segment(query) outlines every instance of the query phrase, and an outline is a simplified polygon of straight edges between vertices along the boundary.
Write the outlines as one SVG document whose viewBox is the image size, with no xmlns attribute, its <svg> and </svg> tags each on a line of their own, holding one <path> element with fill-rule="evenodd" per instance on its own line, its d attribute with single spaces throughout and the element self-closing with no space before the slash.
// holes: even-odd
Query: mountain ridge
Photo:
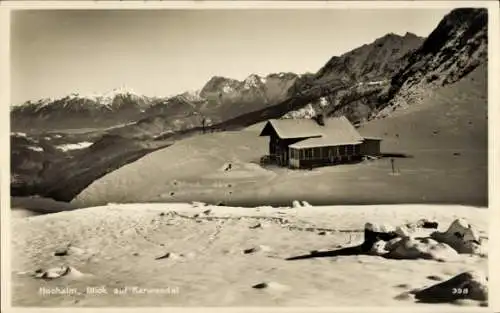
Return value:
<svg viewBox="0 0 500 313">
<path fill-rule="evenodd" d="M 334 85 L 340 75 L 352 81 L 352 75 L 347 75 L 340 59 L 349 58 L 346 64 L 358 57 L 359 51 L 363 60 L 354 62 L 362 64 L 369 63 L 373 66 L 369 71 L 368 78 L 389 76 L 391 65 L 387 68 L 375 66 L 365 59 L 373 56 L 373 51 L 380 48 L 373 45 L 381 45 L 386 50 L 388 46 L 395 45 L 404 52 L 414 49 L 421 38 L 413 34 L 408 33 L 404 36 L 389 34 L 381 37 L 372 42 L 333 58 L 315 74 L 300 74 L 288 72 L 269 73 L 265 76 L 252 73 L 242 80 L 217 75 L 210 78 L 201 89 L 166 97 L 152 97 L 137 94 L 121 87 L 102 95 L 71 95 L 55 99 L 43 99 L 36 101 L 28 101 L 23 105 L 11 107 L 12 125 L 17 130 L 24 130 L 28 127 L 50 128 L 52 123 L 54 128 L 64 128 L 70 125 L 74 127 L 110 126 L 138 121 L 167 113 L 170 109 L 180 117 L 179 111 L 185 110 L 194 113 L 205 115 L 212 120 L 222 122 L 224 118 L 218 118 L 218 114 L 234 116 L 238 113 L 244 114 L 278 104 L 291 97 L 299 90 L 307 89 L 312 77 L 313 84 L 321 79 L 320 85 Z M 384 55 L 385 64 L 392 64 L 399 56 Z M 68 123 L 60 122 L 63 117 L 68 118 Z M 82 112 L 82 116 L 74 116 L 78 112 Z M 356 72 L 355 77 L 359 77 L 361 73 Z M 228 114 L 219 111 L 232 112 Z M 323 81 L 328 78 L 328 83 Z M 176 103 L 169 108 L 171 103 Z"/>
<path fill-rule="evenodd" d="M 417 103 L 429 94 L 433 89 L 455 83 L 471 72 L 480 65 L 487 63 L 488 29 L 488 13 L 486 9 L 456 9 L 447 14 L 440 22 L 435 30 L 430 34 L 419 48 L 410 56 L 407 64 L 393 76 L 390 88 L 387 93 L 387 104 L 372 117 L 381 118 L 398 109 L 403 109 Z"/>
</svg>

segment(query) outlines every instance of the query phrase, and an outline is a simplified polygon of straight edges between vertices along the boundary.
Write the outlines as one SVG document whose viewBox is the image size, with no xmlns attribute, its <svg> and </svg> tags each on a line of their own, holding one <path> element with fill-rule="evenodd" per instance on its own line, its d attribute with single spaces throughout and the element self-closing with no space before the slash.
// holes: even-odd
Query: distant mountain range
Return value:
<svg viewBox="0 0 500 313">
<path fill-rule="evenodd" d="M 422 43 L 424 39 L 408 32 L 405 36 L 390 34 L 338 57 L 333 57 L 315 74 L 277 73 L 270 74 L 264 77 L 252 74 L 242 81 L 219 76 L 212 77 L 199 91 L 186 92 L 172 97 L 149 97 L 121 88 L 102 95 L 85 95 L 72 94 L 59 99 L 42 99 L 38 101 L 29 101 L 12 109 L 12 127 L 17 130 L 107 127 L 120 124 L 166 116 L 167 124 L 171 121 L 188 118 L 194 115 L 202 115 L 213 123 L 221 122 L 230 118 L 260 110 L 283 102 L 297 94 L 304 93 L 322 94 L 328 92 L 328 88 L 336 86 L 339 82 L 349 84 L 385 80 L 389 79 L 396 69 L 406 62 L 407 55 Z M 191 125 L 188 121 L 186 127 Z"/>
<path fill-rule="evenodd" d="M 292 73 L 277 73 L 263 77 L 253 74 L 242 81 L 218 76 L 211 78 L 200 91 L 190 91 L 171 97 L 151 97 L 138 94 L 126 89 L 120 88 L 101 95 L 82 95 L 75 93 L 56 99 L 47 98 L 36 101 L 28 101 L 11 109 L 12 129 L 19 130 L 41 129 L 92 128 L 107 127 L 162 115 L 178 118 L 194 115 L 204 115 L 209 116 L 210 120 L 219 121 L 218 112 L 223 111 L 230 111 L 236 113 L 246 113 L 282 101 L 286 98 L 288 89 L 299 76 Z"/>
<path fill-rule="evenodd" d="M 85 95 L 74 93 L 64 97 L 55 99 L 47 98 L 36 101 L 28 101 L 21 105 L 12 107 L 11 113 L 13 129 L 18 130 L 43 129 L 52 129 L 106 127 L 133 121 L 140 117 L 147 109 L 160 100 L 154 97 L 149 97 L 137 94 L 130 90 L 119 88 L 111 91 L 105 94 Z"/>
</svg>

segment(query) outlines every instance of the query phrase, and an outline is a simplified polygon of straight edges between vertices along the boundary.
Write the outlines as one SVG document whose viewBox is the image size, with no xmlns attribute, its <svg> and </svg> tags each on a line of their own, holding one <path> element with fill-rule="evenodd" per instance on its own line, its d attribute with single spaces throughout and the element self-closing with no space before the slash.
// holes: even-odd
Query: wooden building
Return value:
<svg viewBox="0 0 500 313">
<path fill-rule="evenodd" d="M 260 136 L 269 136 L 269 156 L 279 165 L 294 168 L 300 168 L 348 162 L 353 160 L 360 159 L 364 156 L 376 156 L 380 154 L 380 145 L 381 139 L 372 137 L 362 137 L 346 117 L 341 117 L 325 119 L 320 117 L 315 119 L 279 119 L 269 120 L 261 131 Z"/>
</svg>

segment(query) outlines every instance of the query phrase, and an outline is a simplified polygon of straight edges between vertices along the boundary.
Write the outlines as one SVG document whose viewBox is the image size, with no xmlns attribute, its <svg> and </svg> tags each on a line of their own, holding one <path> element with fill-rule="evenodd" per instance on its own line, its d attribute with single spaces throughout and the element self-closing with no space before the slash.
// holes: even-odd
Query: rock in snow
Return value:
<svg viewBox="0 0 500 313">
<path fill-rule="evenodd" d="M 270 252 L 272 249 L 268 246 L 262 245 L 260 245 L 258 246 L 246 249 L 242 252 L 245 254 L 250 254 L 258 252 Z"/>
<path fill-rule="evenodd" d="M 310 207 L 312 207 L 313 206 L 306 201 L 303 201 L 295 200 L 293 201 L 292 202 L 292 208 Z"/>
<path fill-rule="evenodd" d="M 46 269 L 47 270 L 40 269 L 36 270 L 33 274 L 33 277 L 41 279 L 51 280 L 52 279 L 60 278 L 64 276 L 68 277 L 69 278 L 78 278 L 85 275 L 74 268 L 69 266 L 59 266 L 61 267 L 57 267 Z"/>
<path fill-rule="evenodd" d="M 252 286 L 252 288 L 257 289 L 270 289 L 274 291 L 278 291 L 280 290 L 284 291 L 289 289 L 289 287 L 276 282 L 261 282 L 263 283 L 259 283 Z"/>
<path fill-rule="evenodd" d="M 364 252 L 369 254 L 382 256 L 393 259 L 431 259 L 441 261 L 448 261 L 456 259 L 460 253 L 480 254 L 481 248 L 481 244 L 479 236 L 469 223 L 462 219 L 458 219 L 452 222 L 447 232 L 434 232 L 427 234 L 417 227 L 412 228 L 405 226 L 400 226 L 395 228 L 391 225 L 387 225 L 371 223 L 365 223 L 365 240 L 362 246 Z M 421 229 L 427 231 L 427 229 Z"/>
<path fill-rule="evenodd" d="M 305 207 L 311 207 L 313 206 L 306 201 L 302 201 L 302 206 Z"/>
<path fill-rule="evenodd" d="M 488 300 L 488 295 L 487 278 L 484 274 L 474 271 L 469 272 L 465 272 L 455 276 L 450 279 L 421 290 L 415 292 L 415 298 L 422 302 L 452 302 L 461 299 L 468 299 L 480 301 L 484 301 Z"/>
<path fill-rule="evenodd" d="M 206 206 L 206 203 L 202 202 L 194 201 L 190 204 L 194 207 L 202 207 Z"/>
<path fill-rule="evenodd" d="M 480 254 L 482 249 L 481 244 L 481 240 L 479 235 L 477 231 L 464 219 L 456 219 L 445 232 L 441 232 L 437 231 L 431 234 L 431 238 L 436 240 L 447 244 L 460 253 L 476 254 Z"/>
<path fill-rule="evenodd" d="M 431 259 L 441 261 L 450 261 L 456 259 L 458 255 L 457 251 L 456 251 L 445 243 L 439 243 L 434 241 L 425 240 L 428 238 L 416 239 L 407 237 L 401 239 L 390 246 L 390 250 L 383 256 L 393 259 Z"/>
</svg>

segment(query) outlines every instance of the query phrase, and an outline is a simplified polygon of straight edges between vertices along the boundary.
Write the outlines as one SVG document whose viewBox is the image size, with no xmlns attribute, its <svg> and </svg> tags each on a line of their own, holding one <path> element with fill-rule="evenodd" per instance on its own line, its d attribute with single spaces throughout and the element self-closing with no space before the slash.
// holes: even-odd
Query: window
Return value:
<svg viewBox="0 0 500 313">
<path fill-rule="evenodd" d="M 335 147 L 326 147 L 324 151 L 324 158 L 328 158 L 328 159 L 334 156 L 335 154 Z"/>
<path fill-rule="evenodd" d="M 344 147 L 346 148 L 346 154 L 348 155 L 352 155 L 354 151 L 353 147 L 354 149 L 354 146 L 352 145 L 348 145 Z"/>
<path fill-rule="evenodd" d="M 336 151 L 336 147 L 328 147 L 327 150 L 328 154 L 328 158 L 331 158 L 337 153 L 333 150 L 335 149 Z"/>
</svg>

